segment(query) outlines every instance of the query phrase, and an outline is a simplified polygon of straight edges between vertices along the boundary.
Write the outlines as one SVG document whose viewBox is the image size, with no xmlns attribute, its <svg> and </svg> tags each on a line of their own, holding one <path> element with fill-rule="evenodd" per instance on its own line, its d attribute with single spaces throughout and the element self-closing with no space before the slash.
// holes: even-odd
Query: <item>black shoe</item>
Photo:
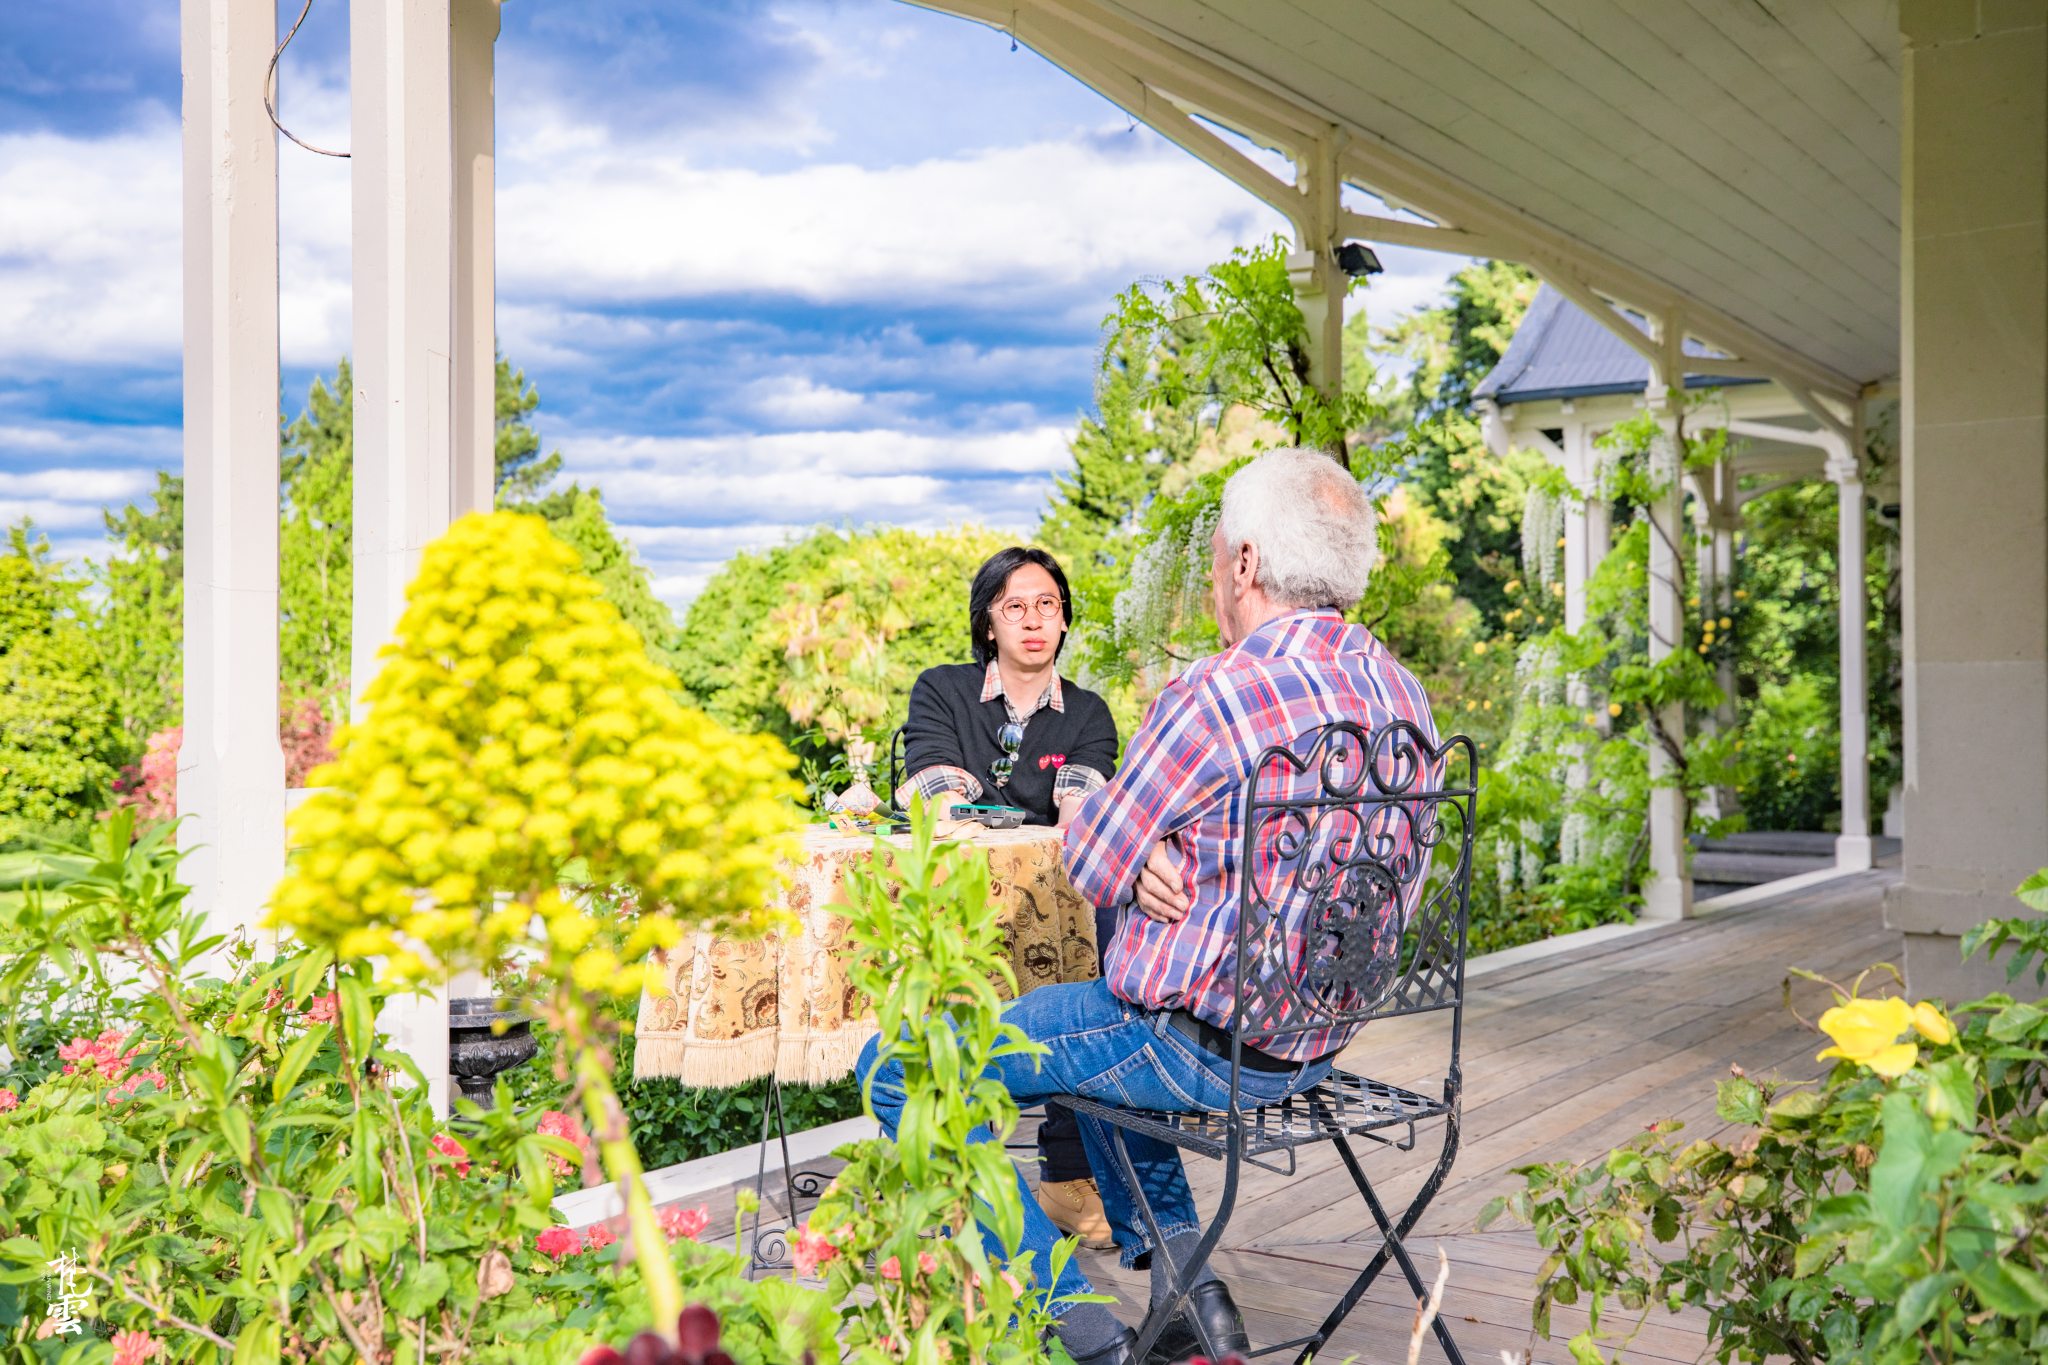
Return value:
<svg viewBox="0 0 2048 1365">
<path fill-rule="evenodd" d="M 1226 1285 L 1220 1280 L 1210 1280 L 1194 1288 L 1183 1308 L 1170 1317 L 1147 1354 L 1144 1365 L 1175 1365 L 1208 1352 L 1195 1326 L 1196 1319 L 1205 1327 L 1216 1351 L 1213 1359 L 1247 1355 L 1251 1349 L 1245 1325 Z"/>
<path fill-rule="evenodd" d="M 1083 1355 L 1068 1352 L 1076 1365 L 1136 1365 L 1135 1349 L 1137 1338 L 1136 1332 L 1126 1326 L 1117 1338 L 1095 1352 Z"/>
</svg>

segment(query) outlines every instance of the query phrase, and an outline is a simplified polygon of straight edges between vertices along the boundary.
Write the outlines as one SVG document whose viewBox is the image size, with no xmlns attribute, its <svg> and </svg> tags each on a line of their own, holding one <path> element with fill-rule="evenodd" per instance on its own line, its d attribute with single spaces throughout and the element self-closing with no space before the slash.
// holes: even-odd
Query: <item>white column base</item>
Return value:
<svg viewBox="0 0 2048 1365">
<path fill-rule="evenodd" d="M 424 1074 L 434 1114 L 444 1118 L 450 1114 L 454 1083 L 448 1069 L 449 990 L 441 985 L 424 994 L 394 996 L 386 1002 L 376 1022 L 376 1028 L 389 1036 L 392 1049 L 411 1057 Z"/>
<path fill-rule="evenodd" d="M 1871 869 L 1874 865 L 1873 841 L 1870 836 L 1845 834 L 1836 838 L 1836 863 L 1838 868 L 1845 871 L 1862 871 Z"/>
</svg>

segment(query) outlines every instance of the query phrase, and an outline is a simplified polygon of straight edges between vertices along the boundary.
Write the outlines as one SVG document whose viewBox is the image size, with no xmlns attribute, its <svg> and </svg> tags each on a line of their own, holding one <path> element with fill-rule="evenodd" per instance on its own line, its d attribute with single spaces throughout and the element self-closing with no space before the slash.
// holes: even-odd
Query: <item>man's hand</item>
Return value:
<svg viewBox="0 0 2048 1365">
<path fill-rule="evenodd" d="M 1163 924 L 1177 923 L 1185 917 L 1190 907 L 1190 899 L 1183 885 L 1183 861 L 1166 840 L 1162 840 L 1154 848 L 1141 872 L 1135 891 L 1138 908 L 1150 919 Z"/>
<path fill-rule="evenodd" d="M 1057 804 L 1057 828 L 1063 830 L 1074 820 L 1086 798 L 1086 794 L 1075 793 L 1060 798 Z"/>
</svg>

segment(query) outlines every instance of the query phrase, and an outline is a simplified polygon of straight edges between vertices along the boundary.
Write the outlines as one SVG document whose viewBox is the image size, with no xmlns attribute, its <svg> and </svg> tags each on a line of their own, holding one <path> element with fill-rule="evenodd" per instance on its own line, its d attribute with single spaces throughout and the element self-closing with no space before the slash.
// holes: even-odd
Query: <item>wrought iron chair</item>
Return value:
<svg viewBox="0 0 2048 1365">
<path fill-rule="evenodd" d="M 1252 1350 L 1255 1357 L 1299 1347 L 1303 1365 L 1327 1343 L 1391 1258 L 1419 1298 L 1429 1292 L 1403 1242 L 1436 1194 L 1456 1155 L 1460 1122 L 1460 1048 L 1477 770 L 1474 744 L 1462 735 L 1433 745 L 1415 725 L 1397 720 L 1372 733 L 1351 722 L 1335 722 L 1305 737 L 1306 753 L 1278 745 L 1263 752 L 1244 793 L 1244 835 L 1234 945 L 1234 995 L 1228 1112 L 1131 1110 L 1077 1096 L 1060 1097 L 1070 1108 L 1110 1124 L 1116 1160 L 1134 1192 L 1156 1256 L 1169 1255 L 1125 1144 L 1126 1129 L 1226 1164 L 1220 1204 L 1187 1263 L 1169 1266 L 1175 1287 L 1139 1327 L 1134 1358 L 1142 1360 L 1170 1316 L 1182 1306 L 1232 1216 L 1244 1163 L 1292 1175 L 1298 1148 L 1332 1142 L 1382 1234 L 1382 1245 L 1314 1334 Z M 1277 1103 L 1240 1108 L 1241 1048 L 1288 1034 L 1444 1009 L 1452 1012 L 1449 1061 L 1440 1098 L 1333 1069 L 1319 1084 Z M 1352 1148 L 1353 1136 L 1412 1151 L 1418 1123 L 1443 1118 L 1442 1151 L 1421 1190 L 1397 1220 L 1391 1220 Z M 1434 1332 L 1452 1365 L 1464 1360 L 1440 1314 Z M 1285 1169 L 1265 1158 L 1285 1151 Z M 1384 1134 L 1405 1126 L 1405 1143 Z M 1204 1354 L 1219 1354 L 1203 1331 Z M 1451 865 L 1431 870 L 1440 853 Z"/>
</svg>

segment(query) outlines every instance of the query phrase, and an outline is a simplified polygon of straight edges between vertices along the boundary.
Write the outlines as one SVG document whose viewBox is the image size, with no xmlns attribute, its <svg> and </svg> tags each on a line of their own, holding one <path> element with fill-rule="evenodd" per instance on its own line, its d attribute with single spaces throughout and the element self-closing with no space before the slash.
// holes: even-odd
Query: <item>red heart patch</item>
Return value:
<svg viewBox="0 0 2048 1365">
<path fill-rule="evenodd" d="M 1064 754 L 1049 754 L 1041 756 L 1038 762 L 1038 766 L 1042 770 L 1063 765 L 1066 760 Z"/>
</svg>

